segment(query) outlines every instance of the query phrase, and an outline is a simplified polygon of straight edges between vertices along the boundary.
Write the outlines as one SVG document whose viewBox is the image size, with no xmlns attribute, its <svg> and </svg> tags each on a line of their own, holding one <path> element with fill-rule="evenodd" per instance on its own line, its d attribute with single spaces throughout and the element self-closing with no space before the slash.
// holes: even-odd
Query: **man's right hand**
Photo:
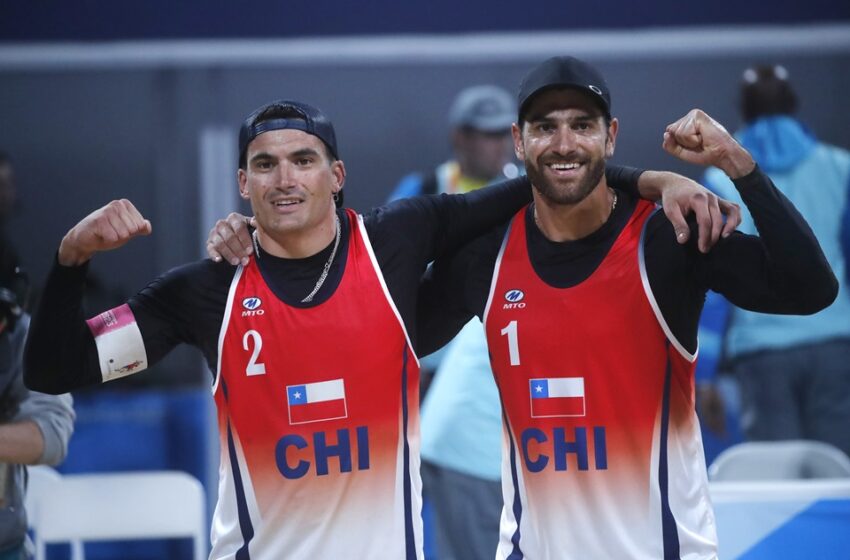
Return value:
<svg viewBox="0 0 850 560">
<path fill-rule="evenodd" d="M 61 243 L 58 254 L 58 263 L 64 266 L 78 266 L 88 261 L 95 253 L 111 250 L 122 246 L 134 237 L 151 234 L 152 229 L 151 224 L 141 214 L 129 200 L 123 199 L 113 201 L 85 217 L 66 234 Z"/>
<path fill-rule="evenodd" d="M 730 179 L 736 179 L 751 173 L 756 166 L 752 157 L 721 124 L 699 109 L 693 109 L 689 113 L 666 128 L 664 133 L 663 148 L 669 153 L 682 160 L 699 165 L 713 165 L 724 171 Z"/>
<path fill-rule="evenodd" d="M 235 266 L 241 264 L 248 265 L 249 257 L 253 252 L 253 245 L 248 226 L 256 227 L 254 218 L 249 218 L 237 213 L 232 213 L 222 220 L 218 220 L 209 233 L 206 245 L 207 253 L 212 260 L 219 262 L 223 259 Z"/>
</svg>

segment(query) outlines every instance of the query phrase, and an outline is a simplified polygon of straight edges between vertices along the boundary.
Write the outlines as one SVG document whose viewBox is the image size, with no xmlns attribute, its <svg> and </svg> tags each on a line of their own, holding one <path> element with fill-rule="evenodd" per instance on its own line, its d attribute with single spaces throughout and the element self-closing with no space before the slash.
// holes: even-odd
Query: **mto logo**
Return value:
<svg viewBox="0 0 850 560">
<path fill-rule="evenodd" d="M 242 305 L 245 310 L 242 313 L 242 317 L 256 316 L 260 316 L 264 314 L 264 310 L 260 309 L 262 302 L 260 298 L 255 296 L 250 297 L 242 299 Z"/>
<path fill-rule="evenodd" d="M 245 309 L 250 310 L 254 310 L 260 307 L 262 303 L 261 299 L 257 297 L 247 297 L 242 300 L 242 304 Z"/>
<path fill-rule="evenodd" d="M 523 291 L 518 289 L 512 289 L 505 292 L 504 297 L 507 303 L 503 303 L 503 309 L 522 309 L 526 307 L 526 303 L 521 301 L 524 299 L 525 295 Z"/>
<path fill-rule="evenodd" d="M 517 289 L 513 289 L 507 291 L 504 296 L 506 301 L 515 303 L 523 300 L 525 295 L 523 291 Z"/>
</svg>

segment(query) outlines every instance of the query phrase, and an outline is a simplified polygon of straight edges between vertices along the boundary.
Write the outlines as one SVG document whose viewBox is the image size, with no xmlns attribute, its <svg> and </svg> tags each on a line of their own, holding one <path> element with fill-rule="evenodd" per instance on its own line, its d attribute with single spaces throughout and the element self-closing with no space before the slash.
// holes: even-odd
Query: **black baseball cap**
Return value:
<svg viewBox="0 0 850 560">
<path fill-rule="evenodd" d="M 583 91 L 592 97 L 604 112 L 606 117 L 610 118 L 610 111 L 611 101 L 609 88 L 603 77 L 599 71 L 585 62 L 570 56 L 556 56 L 546 60 L 528 72 L 521 82 L 518 95 L 518 123 L 523 123 L 524 115 L 532 99 L 538 94 L 549 89 L 573 88 Z"/>
<path fill-rule="evenodd" d="M 251 113 L 241 125 L 239 133 L 239 161 L 242 162 L 246 155 L 248 146 L 253 139 L 265 132 L 284 129 L 296 129 L 318 137 L 327 147 L 335 159 L 339 159 L 336 137 L 333 125 L 329 118 L 319 109 L 303 102 L 288 100 L 278 100 L 263 105 Z M 265 112 L 272 108 L 287 109 L 291 110 L 296 116 L 285 118 L 273 118 L 257 122 L 258 118 Z M 336 206 L 341 207 L 343 198 L 343 189 L 337 192 Z"/>
</svg>

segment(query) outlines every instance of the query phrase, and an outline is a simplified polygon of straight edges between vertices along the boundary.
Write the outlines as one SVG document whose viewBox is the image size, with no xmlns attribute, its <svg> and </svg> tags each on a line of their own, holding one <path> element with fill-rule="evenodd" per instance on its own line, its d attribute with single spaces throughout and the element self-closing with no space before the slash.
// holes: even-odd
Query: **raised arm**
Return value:
<svg viewBox="0 0 850 560">
<path fill-rule="evenodd" d="M 667 128 L 664 139 L 664 149 L 683 160 L 702 165 L 713 165 L 721 169 L 733 182 L 753 218 L 759 236 L 748 236 L 735 232 L 696 263 L 698 273 L 707 287 L 725 295 L 731 302 L 745 309 L 763 312 L 801 314 L 814 313 L 829 305 L 837 296 L 838 284 L 810 227 L 790 202 L 757 167 L 750 155 L 722 126 L 702 111 L 695 110 Z"/>
<path fill-rule="evenodd" d="M 34 316 L 27 341 L 24 359 L 24 380 L 29 389 L 52 394 L 61 394 L 76 388 L 101 382 L 100 366 L 96 344 L 86 324 L 83 306 L 83 296 L 88 263 L 95 253 L 112 250 L 123 245 L 133 238 L 151 233 L 151 225 L 128 200 L 116 200 L 91 213 L 72 228 L 63 238 L 53 267 L 48 277 L 38 310 Z M 127 366 L 122 363 L 115 368 Z"/>
<path fill-rule="evenodd" d="M 95 253 L 107 251 L 121 247 L 133 238 L 151 233 L 151 223 L 146 220 L 129 200 L 123 199 L 113 201 L 88 215 L 68 232 L 61 242 L 57 257 L 58 263 L 63 266 L 79 266 L 89 261 Z"/>
</svg>

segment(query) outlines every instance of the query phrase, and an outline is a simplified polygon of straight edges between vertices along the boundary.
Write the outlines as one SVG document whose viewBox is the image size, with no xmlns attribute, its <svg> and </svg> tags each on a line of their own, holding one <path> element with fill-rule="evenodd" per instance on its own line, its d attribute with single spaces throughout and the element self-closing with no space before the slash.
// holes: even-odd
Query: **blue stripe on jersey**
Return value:
<svg viewBox="0 0 850 560">
<path fill-rule="evenodd" d="M 522 506 L 520 496 L 517 468 L 516 450 L 515 443 L 505 411 L 502 411 L 503 422 L 506 427 L 510 448 L 510 460 L 512 484 L 514 491 L 514 500 L 511 506 L 517 524 L 517 528 L 511 538 L 513 548 L 506 560 L 522 560 L 524 556 L 519 543 L 521 538 L 520 529 L 520 523 L 522 515 Z M 500 399 L 500 403 L 503 402 L 502 395 L 502 390 L 498 378 L 494 376 L 499 393 Z M 506 242 L 506 237 L 502 247 L 503 252 Z M 492 356 L 488 350 L 488 355 L 492 362 Z M 507 230 L 510 231 L 510 225 Z"/>
<path fill-rule="evenodd" d="M 680 550 L 676 522 L 671 510 L 669 502 L 668 479 L 668 465 L 667 446 L 669 421 L 672 368 L 670 358 L 670 342 L 666 341 L 667 360 L 665 376 L 659 446 L 660 451 L 659 462 L 659 483 L 661 498 L 662 529 L 664 560 L 680 560 Z"/>
<path fill-rule="evenodd" d="M 404 470 L 403 487 L 406 555 L 406 560 L 417 560 L 415 539 L 413 527 L 413 520 L 410 473 L 410 454 L 408 436 L 408 402 L 407 398 L 408 356 L 408 348 L 406 342 L 403 346 L 403 354 L 401 394 L 403 421 L 402 427 L 403 447 L 403 466 Z"/>
<path fill-rule="evenodd" d="M 237 505 L 237 511 L 244 545 L 236 552 L 235 560 L 250 560 L 248 545 L 255 534 L 248 511 L 240 469 L 232 433 L 230 422 L 228 418 L 227 429 L 228 453 L 231 465 L 231 470 L 233 474 Z M 223 393 L 226 402 L 228 394 L 226 384 L 223 379 L 221 380 Z"/>
<path fill-rule="evenodd" d="M 511 538 L 513 548 L 506 560 L 522 560 L 524 556 L 519 544 L 521 536 L 520 531 L 520 523 L 522 515 L 522 508 L 517 471 L 517 466 L 516 449 L 514 439 L 510 429 L 507 430 L 510 446 L 510 459 L 512 483 L 514 490 L 514 500 L 512 506 L 512 510 L 517 524 L 517 528 Z M 503 418 L 506 425 L 508 425 L 504 410 L 503 413 Z"/>
</svg>

